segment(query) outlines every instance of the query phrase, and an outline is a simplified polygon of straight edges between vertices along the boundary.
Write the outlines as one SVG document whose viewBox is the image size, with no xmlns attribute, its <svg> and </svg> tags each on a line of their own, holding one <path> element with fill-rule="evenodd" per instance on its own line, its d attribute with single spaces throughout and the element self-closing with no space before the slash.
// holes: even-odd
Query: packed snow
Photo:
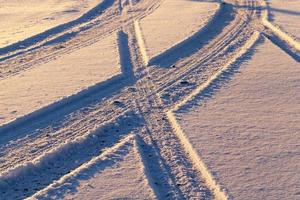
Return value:
<svg viewBox="0 0 300 200">
<path fill-rule="evenodd" d="M 27 1 L 19 0 L 0 0 L 0 15 L 1 19 L 0 24 L 1 28 L 0 33 L 0 48 L 12 44 L 40 33 L 61 24 L 66 23 L 79 17 L 92 8 L 96 6 L 99 2 L 99 0 L 67 0 L 63 1 L 57 0 L 25 0 Z"/>
<path fill-rule="evenodd" d="M 269 17 L 271 21 L 272 22 L 276 25 L 281 28 L 287 33 L 293 37 L 299 42 L 300 42 L 300 22 L 299 24 L 300 18 L 300 5 L 299 0 L 268 0 L 268 4 L 269 6 L 268 8 L 270 13 Z"/>
<path fill-rule="evenodd" d="M 145 41 L 145 46 L 147 54 L 150 59 L 186 39 L 191 36 L 205 26 L 211 19 L 215 15 L 219 8 L 219 4 L 213 2 L 205 1 L 173 0 L 164 0 L 159 8 L 151 14 L 144 18 L 140 21 L 141 31 Z"/>
<path fill-rule="evenodd" d="M 235 199 L 299 199 L 300 191 L 300 162 L 299 158 L 300 150 L 300 137 L 299 133 L 300 127 L 300 84 L 299 80 L 300 74 L 300 64 L 294 60 L 269 41 L 261 38 L 259 42 L 243 59 L 243 63 L 237 62 L 216 81 L 187 105 L 183 106 L 176 114 L 182 128 L 191 143 L 217 180 L 228 192 L 229 196 Z"/>
<path fill-rule="evenodd" d="M 61 57 L 56 60 L 50 62 L 36 67 L 19 74 L 0 81 L 0 124 L 4 124 L 42 108 L 48 105 L 86 89 L 91 86 L 104 81 L 120 73 L 121 71 L 119 64 L 118 48 L 116 34 L 110 36 L 88 47 L 83 48 Z"/>
</svg>

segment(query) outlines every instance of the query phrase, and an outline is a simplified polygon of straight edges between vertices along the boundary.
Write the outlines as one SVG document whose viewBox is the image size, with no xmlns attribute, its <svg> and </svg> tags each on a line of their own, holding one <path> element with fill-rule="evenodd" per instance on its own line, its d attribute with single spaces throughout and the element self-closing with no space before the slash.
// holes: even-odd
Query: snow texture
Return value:
<svg viewBox="0 0 300 200">
<path fill-rule="evenodd" d="M 162 5 L 158 9 L 148 16 L 142 19 L 140 23 L 142 33 L 144 37 L 146 49 L 147 54 L 150 59 L 162 53 L 166 50 L 186 39 L 198 31 L 205 26 L 208 22 L 214 15 L 219 8 L 219 4 L 210 2 L 193 1 L 183 0 L 167 0 L 162 2 Z"/>
<path fill-rule="evenodd" d="M 104 81 L 121 72 L 119 64 L 118 50 L 116 34 L 113 34 L 105 39 L 90 46 L 79 50 L 55 60 L 24 72 L 23 73 L 0 81 L 0 124 L 4 124 L 14 120 L 60 100 L 65 97 L 70 96 L 98 83 Z"/>
<path fill-rule="evenodd" d="M 44 1 L 36 0 L 0 0 L 0 13 L 1 19 L 0 24 L 1 28 L 0 33 L 0 48 L 4 47 L 43 32 L 48 29 L 52 28 L 56 26 L 70 21 L 80 17 L 87 11 L 92 8 L 96 6 L 99 2 L 98 0 L 68 0 L 64 1 L 54 0 L 42 0 Z"/>
<path fill-rule="evenodd" d="M 270 13 L 269 15 L 269 19 L 276 25 L 281 28 L 287 33 L 293 37 L 298 41 L 296 42 L 300 42 L 300 22 L 299 24 L 300 18 L 300 4 L 298 0 L 283 0 L 285 1 L 279 0 L 269 0 L 268 3 L 268 9 Z"/>
<path fill-rule="evenodd" d="M 223 74 L 220 79 L 196 97 L 190 105 L 183 106 L 176 114 L 191 143 L 208 166 L 219 182 L 227 188 L 229 195 L 235 199 L 299 199 L 300 183 L 300 164 L 299 160 L 300 146 L 300 139 L 299 135 L 300 127 L 300 98 L 299 94 L 300 86 L 299 80 L 300 74 L 300 65 L 267 40 L 261 39 L 262 44 L 257 45 L 245 58 L 250 59 L 239 66 L 238 62 L 229 70 Z"/>
</svg>

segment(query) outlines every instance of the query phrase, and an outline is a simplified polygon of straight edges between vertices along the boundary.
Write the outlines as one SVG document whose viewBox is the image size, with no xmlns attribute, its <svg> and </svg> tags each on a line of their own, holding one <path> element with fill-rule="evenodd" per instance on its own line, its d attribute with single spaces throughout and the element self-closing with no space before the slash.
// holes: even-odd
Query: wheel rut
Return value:
<svg viewBox="0 0 300 200">
<path fill-rule="evenodd" d="M 225 24 L 221 27 L 218 21 L 211 23 L 209 28 L 220 27 L 214 35 L 207 37 L 203 36 L 208 32 L 198 33 L 191 42 L 197 41 L 197 47 L 180 59 L 176 57 L 180 51 L 189 49 L 189 42 L 172 50 L 152 63 L 146 62 L 139 42 L 142 38 L 136 34 L 136 25 L 139 19 L 154 11 L 161 3 L 156 1 L 142 2 L 130 2 L 117 1 L 108 13 L 119 12 L 118 17 L 112 17 L 108 14 L 100 17 L 104 21 L 113 22 L 114 25 L 104 24 L 98 25 L 63 43 L 67 47 L 50 54 L 52 47 L 39 48 L 0 62 L 0 66 L 9 65 L 1 71 L 1 78 L 6 78 L 41 63 L 45 63 L 62 55 L 91 44 L 114 32 L 119 30 L 119 43 L 120 63 L 125 70 L 123 80 L 127 83 L 97 101 L 96 97 L 88 104 L 74 106 L 73 110 L 67 112 L 60 110 L 55 111 L 56 116 L 63 115 L 57 120 L 39 119 L 40 125 L 21 126 L 14 130 L 15 134 L 8 131 L 1 140 L 1 173 L 0 178 L 1 184 L 0 191 L 10 195 L 15 188 L 19 191 L 27 189 L 23 196 L 16 196 L 16 198 L 29 197 L 71 171 L 79 169 L 81 164 L 87 163 L 95 157 L 99 156 L 105 147 L 113 146 L 124 137 L 134 138 L 150 185 L 158 199 L 229 199 L 225 188 L 216 180 L 195 152 L 177 123 L 172 113 L 180 106 L 185 104 L 204 88 L 227 67 L 246 52 L 255 41 L 261 31 L 265 34 L 261 28 L 262 6 L 261 1 L 245 0 L 223 5 L 221 17 L 226 19 Z M 11 183 L 19 181 L 20 177 L 35 178 L 37 184 L 42 181 L 39 177 L 46 172 L 51 172 L 52 176 L 45 179 L 39 187 L 26 188 L 26 181 L 20 182 L 13 188 L 5 187 Z M 59 160 L 62 152 L 69 156 L 65 161 L 65 167 L 52 173 L 49 163 L 53 165 Z M 31 61 L 25 61 L 19 66 L 21 59 L 31 59 L 31 53 L 35 58 Z M 86 149 L 85 153 L 73 153 L 78 148 Z M 82 162 L 74 164 L 73 160 L 83 157 Z M 126 9 L 131 10 L 132 14 L 124 17 Z M 108 138 L 101 146 L 102 138 Z M 123 130 L 122 125 L 129 128 Z M 128 8 L 123 5 L 133 5 Z M 9 68 L 13 71 L 5 72 Z M 60 141 L 66 141 L 63 145 Z M 93 98 L 88 96 L 84 99 Z"/>
</svg>

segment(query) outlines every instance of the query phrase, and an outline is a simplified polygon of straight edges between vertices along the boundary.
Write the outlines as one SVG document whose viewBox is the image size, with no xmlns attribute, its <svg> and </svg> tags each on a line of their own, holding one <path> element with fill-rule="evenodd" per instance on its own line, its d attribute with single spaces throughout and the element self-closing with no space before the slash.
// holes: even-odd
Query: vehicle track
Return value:
<svg viewBox="0 0 300 200">
<path fill-rule="evenodd" d="M 207 83 L 212 77 L 220 72 L 225 65 L 245 50 L 244 46 L 260 27 L 257 21 L 262 16 L 259 1 L 245 0 L 241 5 L 239 1 L 231 6 L 235 12 L 231 20 L 229 12 L 230 22 L 217 34 L 205 44 L 199 43 L 199 49 L 188 56 L 171 64 L 176 65 L 175 69 L 171 67 L 160 68 L 156 66 L 145 66 L 137 41 L 132 21 L 138 17 L 127 18 L 123 23 L 123 30 L 122 34 L 127 36 L 130 63 L 133 70 L 134 77 L 130 77 L 135 81 L 131 86 L 126 86 L 120 90 L 119 94 L 115 94 L 99 103 L 94 104 L 85 111 L 84 107 L 69 114 L 64 122 L 56 125 L 49 122 L 49 126 L 36 131 L 29 131 L 28 137 L 12 138 L 8 144 L 0 147 L 1 151 L 1 171 L 0 180 L 16 181 L 21 173 L 31 177 L 30 169 L 24 167 L 34 159 L 41 158 L 40 160 L 32 165 L 37 168 L 35 176 L 39 176 L 40 171 L 48 169 L 41 165 L 36 165 L 36 163 L 42 162 L 46 154 L 53 151 L 54 155 L 59 156 L 59 149 L 65 146 L 58 141 L 66 140 L 70 142 L 79 137 L 89 137 L 94 134 L 96 130 L 102 130 L 107 123 L 116 121 L 123 116 L 140 116 L 140 121 L 135 132 L 138 147 L 149 178 L 149 183 L 159 198 L 164 199 L 188 199 L 192 198 L 211 199 L 224 199 L 228 198 L 222 187 L 217 183 L 219 195 L 208 183 L 202 171 L 197 169 L 189 151 L 184 146 L 182 139 L 176 133 L 173 122 L 168 120 L 169 110 L 178 104 L 184 97 L 189 95 L 198 87 Z M 45 182 L 49 185 L 67 172 L 58 170 L 55 176 Z M 164 102 L 160 97 L 171 92 L 175 93 L 176 98 Z M 196 83 L 188 88 L 182 86 L 180 81 L 184 79 Z M 75 41 L 72 45 L 66 49 L 66 53 L 72 52 L 72 47 L 78 48 Z M 38 59 L 46 63 L 48 54 L 42 54 Z M 80 164 L 67 166 L 67 170 L 75 170 Z M 92 153 L 81 164 L 99 154 Z M 155 3 L 147 10 L 151 12 L 157 7 Z M 38 144 L 41 144 L 37 150 L 32 152 L 32 147 Z M 121 102 L 125 106 L 117 106 L 111 102 Z M 24 189 L 26 183 L 20 183 L 20 189 Z M 27 195 L 32 195 L 34 190 L 30 190 Z M 15 170 L 14 177 L 9 173 Z M 96 39 L 86 40 L 93 43 Z M 110 144 L 114 144 L 115 140 L 112 140 Z M 51 140 L 48 135 L 54 136 Z M 38 190 L 47 186 L 43 185 Z M 154 172 L 158 170 L 160 175 Z M 71 162 L 66 160 L 67 164 Z M 110 33 L 110 30 L 105 33 Z"/>
<path fill-rule="evenodd" d="M 192 171 L 192 167 L 187 160 L 187 158 L 181 150 L 180 146 L 174 135 L 170 126 L 166 120 L 166 116 L 162 108 L 162 103 L 157 95 L 153 95 L 145 99 L 144 96 L 151 92 L 151 88 L 155 87 L 151 79 L 147 78 L 138 80 L 136 86 L 137 90 L 135 99 L 144 99 L 141 101 L 135 101 L 135 105 L 138 112 L 145 119 L 146 129 L 140 133 L 140 136 L 143 141 L 147 141 L 153 146 L 153 150 L 164 167 L 164 171 L 165 175 L 162 180 L 156 180 L 157 185 L 165 185 L 162 187 L 166 188 L 166 184 L 169 183 L 167 187 L 169 191 L 164 193 L 160 192 L 160 197 L 165 198 L 172 199 L 204 197 L 208 193 L 202 185 L 201 180 L 197 178 L 197 175 Z M 133 67 L 137 73 L 145 68 L 142 57 L 136 42 L 132 42 L 130 46 L 131 50 L 131 54 L 135 62 L 133 62 Z M 129 38 L 135 38 L 134 29 L 133 27 L 128 30 Z M 167 143 L 169 148 L 164 147 Z M 150 170 L 154 172 L 154 169 Z M 161 195 L 165 194 L 165 196 Z"/>
<path fill-rule="evenodd" d="M 21 53 L 19 52 L 15 53 L 15 56 L 9 55 L 5 56 L 8 58 L 0 58 L 0 80 L 4 79 L 41 64 L 46 63 L 77 50 L 93 44 L 103 39 L 119 29 L 123 25 L 130 23 L 134 19 L 140 19 L 152 13 L 160 4 L 160 0 L 153 0 L 147 1 L 145 0 L 138 3 L 126 5 L 127 6 L 134 5 L 128 9 L 128 12 L 123 14 L 114 14 L 119 12 L 119 5 L 116 0 L 113 5 L 105 10 L 101 15 L 92 20 L 91 25 L 85 25 L 88 27 L 73 27 L 71 31 L 64 34 L 75 35 L 65 39 L 56 38 L 50 43 L 47 38 L 43 41 L 39 42 L 42 44 L 28 48 L 30 49 L 25 50 Z"/>
<path fill-rule="evenodd" d="M 211 198 L 211 197 L 207 188 L 205 188 L 205 184 L 191 163 L 187 154 L 182 152 L 181 142 L 179 138 L 174 137 L 173 129 L 169 122 L 166 119 L 166 114 L 163 109 L 163 104 L 160 99 L 155 93 L 152 88 L 155 88 L 155 83 L 154 85 L 150 74 L 147 75 L 150 77 L 141 79 L 142 85 L 139 90 L 140 95 L 139 99 L 146 95 L 150 94 L 148 97 L 148 102 L 139 101 L 140 113 L 144 116 L 148 129 L 148 134 L 151 135 L 151 139 L 155 141 L 159 153 L 165 163 L 166 167 L 172 173 L 173 179 L 172 181 L 176 183 L 181 183 L 173 187 L 174 194 L 170 198 Z M 194 69 L 191 69 L 186 73 L 187 68 L 182 67 L 178 76 L 185 76 Z M 216 198 L 224 199 L 227 196 L 219 189 L 218 193 L 214 194 Z M 136 65 L 143 66 L 143 59 L 139 59 L 142 60 Z M 180 164 L 173 164 L 179 160 L 181 160 Z M 169 144 L 168 148 L 164 148 L 165 144 Z M 215 51 L 222 49 L 222 44 L 220 48 Z M 245 30 L 243 25 L 241 29 Z M 224 46 L 229 44 L 225 42 Z M 141 58 L 146 56 L 140 55 Z M 173 73 L 171 78 L 174 78 Z M 202 187 L 198 188 L 200 184 Z M 189 183 L 188 187 L 185 186 Z M 144 47 L 140 47 L 141 50 Z M 168 82 L 166 79 L 164 82 Z M 158 81 L 154 79 L 155 82 Z"/>
<path fill-rule="evenodd" d="M 167 72 L 157 71 L 152 70 L 155 81 L 160 82 L 163 87 L 153 93 L 162 93 L 165 91 L 169 92 L 175 89 L 171 87 L 181 87 L 177 85 L 179 81 L 192 74 L 198 75 L 200 73 L 206 74 L 203 72 L 205 71 L 204 66 L 211 63 L 215 60 L 225 55 L 228 56 L 228 49 L 232 47 L 237 48 L 233 46 L 241 45 L 246 42 L 248 38 L 252 35 L 255 30 L 249 26 L 250 20 L 243 18 L 240 13 L 228 27 L 227 31 L 222 32 L 213 42 L 202 48 L 196 53 L 192 56 L 179 62 L 175 64 L 177 68 L 170 68 Z M 218 70 L 223 64 L 217 64 L 214 70 Z M 258 14 L 253 11 L 252 16 Z M 169 75 L 170 74 L 174 75 L 171 79 Z M 237 41 L 238 45 L 234 43 Z M 208 51 L 209 49 L 209 53 L 204 53 Z M 163 75 L 159 76 L 158 73 Z M 155 77 L 159 77 L 156 80 Z M 199 71 L 199 73 L 196 72 Z"/>
</svg>

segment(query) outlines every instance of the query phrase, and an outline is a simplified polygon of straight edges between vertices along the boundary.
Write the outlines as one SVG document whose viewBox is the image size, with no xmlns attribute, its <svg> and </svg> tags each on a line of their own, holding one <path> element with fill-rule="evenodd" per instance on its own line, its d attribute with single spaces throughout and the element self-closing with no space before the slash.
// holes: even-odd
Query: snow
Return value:
<svg viewBox="0 0 300 200">
<path fill-rule="evenodd" d="M 19 0 L 0 0 L 0 15 L 1 19 L 0 24 L 1 28 L 0 33 L 0 48 L 17 42 L 26 38 L 28 38 L 60 24 L 68 22 L 82 16 L 85 12 L 94 7 L 99 3 L 99 0 L 67 0 L 63 1 L 57 0 L 25 0 L 27 1 Z"/>
<path fill-rule="evenodd" d="M 39 199 L 59 198 L 70 199 L 118 199 L 123 198 L 146 199 L 153 199 L 154 195 L 143 172 L 143 165 L 133 138 L 130 135 L 114 147 L 108 150 L 99 156 L 94 158 L 88 163 L 83 165 L 79 168 L 63 177 L 58 181 L 33 196 L 33 197 Z"/>
<path fill-rule="evenodd" d="M 66 196 L 67 199 L 95 199 L 99 198 L 104 199 L 128 198 L 143 199 L 153 199 L 154 197 L 151 190 L 147 184 L 146 186 L 147 181 L 143 173 L 138 167 L 142 165 L 135 157 L 134 152 L 129 152 L 119 163 L 112 166 L 102 171 L 97 171 L 95 175 L 91 179 L 85 180 L 79 183 L 80 185 L 75 194 L 71 194 Z"/>
<path fill-rule="evenodd" d="M 36 67 L 17 75 L 0 81 L 0 124 L 4 124 L 58 101 L 65 97 L 75 94 L 89 87 L 106 80 L 116 75 L 121 73 L 121 68 L 120 70 L 116 33 L 88 47 L 83 48 L 45 64 Z"/>
<path fill-rule="evenodd" d="M 4 72 L 0 82 L 0 199 L 213 199 L 300 199 L 300 120 L 299 5 L 296 0 L 281 1 L 277 0 L 227 0 L 225 4 L 217 0 L 55 0 L 0 0 L 0 46 L 1 62 Z"/>
<path fill-rule="evenodd" d="M 300 17 L 300 11 L 299 13 L 300 8 L 300 4 L 298 0 L 283 0 L 285 1 L 279 0 L 270 0 L 268 1 L 269 5 L 269 9 L 270 13 L 269 17 L 271 21 L 282 29 L 287 33 L 292 36 L 299 42 L 300 42 L 300 23 L 299 25 Z"/>
<path fill-rule="evenodd" d="M 219 8 L 219 4 L 211 2 L 192 1 L 186 0 L 167 0 L 163 1 L 159 8 L 151 14 L 144 18 L 140 21 L 141 31 L 144 37 L 146 49 L 147 54 L 150 59 L 186 39 L 191 36 L 205 26 L 208 22 L 214 15 Z"/>
<path fill-rule="evenodd" d="M 103 123 L 99 123 L 87 130 L 79 128 L 77 123 L 75 123 L 76 129 L 67 133 L 59 131 L 55 137 L 53 130 L 48 140 L 37 135 L 31 138 L 36 141 L 22 141 L 25 146 L 17 146 L 18 150 L 10 152 L 2 151 L 5 156 L 0 157 L 10 157 L 10 162 L 16 159 L 25 159 L 20 166 L 20 162 L 13 164 L 9 170 L 6 170 L 8 165 L 1 158 L 1 164 L 0 188 L 0 192 L 4 199 L 23 199 L 37 193 L 37 195 L 51 192 L 51 188 L 60 187 L 60 183 L 68 181 L 74 183 L 77 179 L 72 179 L 78 174 L 85 174 L 85 172 L 92 174 L 93 170 L 98 169 L 97 166 L 103 167 L 107 167 L 111 166 L 111 162 L 114 163 L 120 160 L 130 145 L 126 145 L 133 139 L 133 127 L 138 127 L 140 122 L 139 118 L 131 113 L 127 112 L 116 118 L 110 117 L 110 121 Z M 66 137 L 66 135 L 77 133 L 76 137 Z M 80 120 L 81 125 L 86 123 Z M 133 126 L 125 126 L 125 124 L 130 124 Z M 55 140 L 57 144 L 51 143 Z M 67 129 L 71 131 L 71 127 Z M 79 176 L 78 179 L 83 178 Z"/>
<path fill-rule="evenodd" d="M 229 196 L 235 199 L 299 199 L 300 185 L 300 164 L 299 160 L 300 146 L 300 139 L 299 135 L 300 127 L 300 97 L 299 93 L 300 87 L 300 64 L 294 60 L 266 39 L 261 39 L 259 44 L 254 47 L 248 55 L 243 57 L 244 61 L 240 68 L 238 62 L 217 81 L 199 95 L 188 105 L 182 107 L 176 114 L 179 123 L 189 140 L 218 182 L 226 189 Z"/>
</svg>

